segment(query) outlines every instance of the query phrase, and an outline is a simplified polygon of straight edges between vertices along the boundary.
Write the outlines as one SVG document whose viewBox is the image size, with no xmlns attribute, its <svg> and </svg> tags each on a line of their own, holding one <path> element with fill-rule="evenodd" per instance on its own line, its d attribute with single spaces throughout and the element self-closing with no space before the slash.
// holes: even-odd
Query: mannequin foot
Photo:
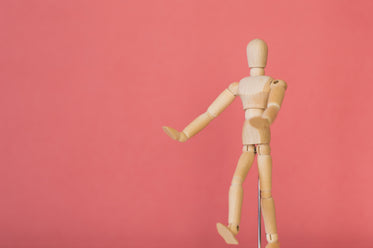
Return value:
<svg viewBox="0 0 373 248">
<path fill-rule="evenodd" d="M 235 236 L 236 235 L 238 231 L 238 227 L 237 226 L 233 227 L 230 224 L 228 227 L 220 223 L 217 223 L 217 230 L 220 236 L 224 239 L 227 244 L 238 244 L 238 241 Z"/>
<path fill-rule="evenodd" d="M 237 235 L 239 230 L 239 226 L 234 224 L 228 224 L 228 227 L 234 235 Z"/>
<path fill-rule="evenodd" d="M 277 240 L 276 242 L 270 243 L 269 242 L 266 246 L 266 248 L 279 248 L 280 246 L 280 244 Z"/>
</svg>

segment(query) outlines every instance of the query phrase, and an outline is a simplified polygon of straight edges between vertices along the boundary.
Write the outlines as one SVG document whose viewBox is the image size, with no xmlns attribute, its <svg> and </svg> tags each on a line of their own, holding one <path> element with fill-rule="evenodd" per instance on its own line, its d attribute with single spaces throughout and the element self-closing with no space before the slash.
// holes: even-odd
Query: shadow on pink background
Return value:
<svg viewBox="0 0 373 248">
<path fill-rule="evenodd" d="M 273 192 L 276 204 L 281 247 L 372 247 L 373 222 L 372 105 L 373 78 L 372 73 L 373 40 L 372 1 L 67 1 L 1 1 L 0 6 L 0 84 L 0 247 L 228 247 L 216 232 L 215 223 L 227 221 L 228 188 L 241 150 L 241 131 L 244 115 L 239 98 L 201 133 L 186 143 L 176 143 L 163 133 L 161 126 L 168 125 L 180 130 L 190 121 L 205 110 L 215 97 L 231 83 L 249 74 L 245 51 L 246 45 L 252 38 L 263 38 L 269 45 L 267 74 L 285 81 L 289 84 L 282 110 L 272 128 Z M 239 247 L 256 247 L 256 203 L 257 167 L 255 163 L 244 185 L 245 190 Z"/>
</svg>

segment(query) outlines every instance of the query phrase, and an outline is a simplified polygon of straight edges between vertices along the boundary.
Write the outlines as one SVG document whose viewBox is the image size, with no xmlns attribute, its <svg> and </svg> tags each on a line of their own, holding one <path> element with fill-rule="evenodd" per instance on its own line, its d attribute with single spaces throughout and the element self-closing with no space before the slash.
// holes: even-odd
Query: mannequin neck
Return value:
<svg viewBox="0 0 373 248">
<path fill-rule="evenodd" d="M 258 76 L 265 75 L 265 73 L 264 68 L 261 68 L 257 67 L 255 68 L 251 68 L 250 71 L 250 76 Z"/>
</svg>

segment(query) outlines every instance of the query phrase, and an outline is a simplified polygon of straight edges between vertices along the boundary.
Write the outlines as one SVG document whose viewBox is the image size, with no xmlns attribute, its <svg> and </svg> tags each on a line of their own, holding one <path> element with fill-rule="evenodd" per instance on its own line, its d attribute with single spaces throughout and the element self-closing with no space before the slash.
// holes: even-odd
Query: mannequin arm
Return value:
<svg viewBox="0 0 373 248">
<path fill-rule="evenodd" d="M 280 80 L 274 80 L 271 84 L 271 88 L 267 104 L 267 107 L 263 113 L 262 116 L 253 118 L 250 121 L 251 124 L 259 128 L 265 126 L 267 126 L 273 123 L 276 118 L 281 106 L 287 86 L 287 85 L 284 81 Z"/>
<path fill-rule="evenodd" d="M 211 121 L 221 113 L 232 103 L 235 98 L 237 94 L 238 86 L 238 82 L 233 83 L 218 96 L 212 104 L 208 107 L 207 111 L 196 118 L 190 124 L 186 126 L 182 132 L 178 132 L 178 131 L 172 128 L 168 127 L 163 127 L 163 130 L 172 138 L 181 142 L 184 142 L 195 135 L 208 125 Z"/>
<path fill-rule="evenodd" d="M 280 80 L 276 80 L 271 83 L 271 89 L 268 100 L 267 107 L 262 116 L 269 121 L 270 124 L 272 124 L 276 118 L 282 104 L 285 92 L 287 88 L 287 84 L 284 81 Z"/>
</svg>

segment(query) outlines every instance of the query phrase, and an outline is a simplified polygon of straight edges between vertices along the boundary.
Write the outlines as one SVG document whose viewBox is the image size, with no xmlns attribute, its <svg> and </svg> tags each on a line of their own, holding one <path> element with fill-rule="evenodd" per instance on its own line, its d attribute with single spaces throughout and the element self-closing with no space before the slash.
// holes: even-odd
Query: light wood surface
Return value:
<svg viewBox="0 0 373 248">
<path fill-rule="evenodd" d="M 265 144 L 257 145 L 257 151 L 258 155 L 257 157 L 259 176 L 260 181 L 261 197 L 261 203 L 264 222 L 266 232 L 267 240 L 270 242 L 274 242 L 278 241 L 277 234 L 277 228 L 275 214 L 275 210 L 274 201 L 272 197 L 272 158 L 270 154 L 270 149 L 269 145 Z"/>
<path fill-rule="evenodd" d="M 226 226 L 220 223 L 217 223 L 216 227 L 219 234 L 224 240 L 227 244 L 232 244 L 236 245 L 239 244 L 237 239 L 236 238 L 234 233 Z"/>
<path fill-rule="evenodd" d="M 251 41 L 250 41 L 247 46 L 247 54 L 248 64 L 250 68 L 266 68 L 268 49 L 267 45 L 263 40 L 259 39 L 255 39 Z"/>
<path fill-rule="evenodd" d="M 207 109 L 207 111 L 196 118 L 180 132 L 173 128 L 165 126 L 163 128 L 167 135 L 174 139 L 179 141 L 184 142 L 198 133 L 203 129 L 216 117 L 228 107 L 232 103 L 236 96 L 238 85 L 238 83 L 233 83 L 219 95 Z"/>
<path fill-rule="evenodd" d="M 252 145 L 244 148 L 242 153 L 238 161 L 236 169 L 234 173 L 229 191 L 229 205 L 228 222 L 232 227 L 231 231 L 235 234 L 239 233 L 238 232 L 237 227 L 239 226 L 241 217 L 241 212 L 243 193 L 242 183 L 243 183 L 252 165 L 255 155 L 254 150 L 256 148 Z"/>
<path fill-rule="evenodd" d="M 267 61 L 267 55 L 268 49 L 266 44 L 263 40 L 255 39 L 250 42 L 247 47 L 248 62 L 250 69 L 250 76 L 244 78 L 237 82 L 230 84 L 215 100 L 207 109 L 207 111 L 196 118 L 180 132 L 170 127 L 163 127 L 164 131 L 172 138 L 181 142 L 184 142 L 198 133 L 210 123 L 215 118 L 223 112 L 234 100 L 236 96 L 240 96 L 245 114 L 245 119 L 242 133 L 243 151 L 238 161 L 229 190 L 229 201 L 228 226 L 217 222 L 217 230 L 220 236 L 229 244 L 238 244 L 237 236 L 239 229 L 243 196 L 243 183 L 252 165 L 256 153 L 257 158 L 262 200 L 261 199 L 262 211 L 268 244 L 265 248 L 279 248 L 278 236 L 274 201 L 271 193 L 272 187 L 272 158 L 270 154 L 271 149 L 269 145 L 271 136 L 270 130 L 270 126 L 276 118 L 281 107 L 287 85 L 284 81 L 275 79 L 264 75 L 264 71 Z"/>
</svg>

